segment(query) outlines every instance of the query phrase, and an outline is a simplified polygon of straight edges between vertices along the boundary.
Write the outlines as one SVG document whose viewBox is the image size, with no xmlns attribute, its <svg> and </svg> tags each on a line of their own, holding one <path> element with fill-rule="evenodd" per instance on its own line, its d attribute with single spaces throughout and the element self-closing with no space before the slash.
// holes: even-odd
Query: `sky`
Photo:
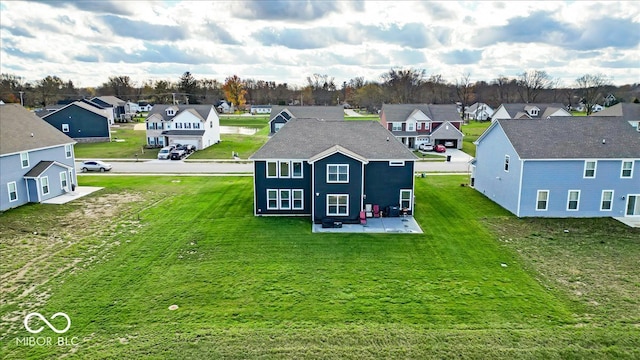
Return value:
<svg viewBox="0 0 640 360">
<path fill-rule="evenodd" d="M 128 76 L 138 85 L 147 80 L 167 80 L 176 82 L 188 70 L 197 79 L 216 79 L 222 82 L 229 76 L 303 86 L 313 74 L 328 75 L 338 86 L 358 76 L 370 81 L 381 81 L 381 75 L 393 68 L 425 70 L 426 76 L 439 75 L 452 84 L 467 74 L 472 81 L 491 81 L 501 76 L 515 77 L 527 70 L 544 70 L 562 86 L 573 86 L 577 78 L 586 74 L 603 74 L 615 85 L 640 83 L 640 1 L 503 1 L 446 2 L 426 1 L 314 1 L 292 0 L 214 1 L 0 1 L 0 72 L 21 76 L 26 81 L 32 82 L 50 75 L 73 81 L 76 87 L 97 87 L 113 76 Z"/>
</svg>

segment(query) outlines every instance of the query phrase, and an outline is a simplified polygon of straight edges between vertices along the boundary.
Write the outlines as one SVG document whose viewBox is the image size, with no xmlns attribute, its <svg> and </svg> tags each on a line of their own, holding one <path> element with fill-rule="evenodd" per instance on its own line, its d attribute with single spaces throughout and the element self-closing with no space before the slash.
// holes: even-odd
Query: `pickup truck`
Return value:
<svg viewBox="0 0 640 360">
<path fill-rule="evenodd" d="M 183 159 L 186 155 L 186 153 L 184 150 L 180 149 L 173 149 L 170 155 L 171 160 L 179 160 Z"/>
</svg>

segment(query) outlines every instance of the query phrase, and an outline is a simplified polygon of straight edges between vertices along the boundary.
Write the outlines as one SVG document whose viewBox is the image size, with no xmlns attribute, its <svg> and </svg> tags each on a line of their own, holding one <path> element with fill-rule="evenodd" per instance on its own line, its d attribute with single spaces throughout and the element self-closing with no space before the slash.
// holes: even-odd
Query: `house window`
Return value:
<svg viewBox="0 0 640 360">
<path fill-rule="evenodd" d="M 66 188 L 68 184 L 67 179 L 67 175 L 66 171 L 62 171 L 64 172 L 60 172 L 60 180 L 61 188 L 65 189 Z"/>
<path fill-rule="evenodd" d="M 579 206 L 579 202 L 580 192 L 579 190 L 570 190 L 568 191 L 567 210 L 570 211 L 577 211 Z"/>
<path fill-rule="evenodd" d="M 9 197 L 9 201 L 12 202 L 17 201 L 18 199 L 17 188 L 15 180 L 14 182 L 9 182 L 7 185 Z"/>
<path fill-rule="evenodd" d="M 398 123 L 394 122 L 393 124 L 392 122 L 392 131 L 402 131 L 402 123 Z"/>
<path fill-rule="evenodd" d="M 155 146 L 155 139 L 152 137 L 148 137 L 148 144 L 153 146 L 154 144 Z"/>
<path fill-rule="evenodd" d="M 71 158 L 72 156 L 72 146 L 71 144 L 67 144 L 66 146 L 65 144 L 65 157 L 67 158 Z"/>
<path fill-rule="evenodd" d="M 24 153 L 20 153 L 21 165 L 22 168 L 26 168 L 29 167 L 29 154 L 26 152 L 22 152 Z"/>
<path fill-rule="evenodd" d="M 594 161 L 588 160 L 590 161 L 585 161 L 584 172 L 584 178 L 595 178 L 596 174 L 596 161 Z"/>
<path fill-rule="evenodd" d="M 278 209 L 278 190 L 271 189 L 267 189 L 267 209 L 269 209 L 273 210 Z"/>
<path fill-rule="evenodd" d="M 401 209 L 405 209 L 410 210 L 412 209 L 412 190 L 400 190 L 400 205 Z"/>
<path fill-rule="evenodd" d="M 422 123 L 418 122 L 417 125 L 417 130 L 421 130 L 422 128 Z"/>
<path fill-rule="evenodd" d="M 415 131 L 415 127 L 414 123 L 407 123 L 407 131 Z"/>
<path fill-rule="evenodd" d="M 538 190 L 537 193 L 537 199 L 536 210 L 541 211 L 546 211 L 548 207 L 549 190 Z"/>
<path fill-rule="evenodd" d="M 213 123 L 214 122 L 210 121 L 210 128 L 213 128 Z"/>
<path fill-rule="evenodd" d="M 327 216 L 348 216 L 348 205 L 349 195 L 344 195 L 329 194 L 327 197 Z"/>
<path fill-rule="evenodd" d="M 176 129 L 182 129 L 183 126 L 182 123 L 176 123 L 175 126 L 176 124 Z"/>
<path fill-rule="evenodd" d="M 275 123 L 274 128 L 274 132 L 278 132 L 282 127 L 283 125 L 284 127 L 284 123 Z"/>
<path fill-rule="evenodd" d="M 399 166 L 404 166 L 405 164 L 405 162 L 403 161 L 390 161 L 389 164 L 389 166 L 394 166 L 392 167 Z"/>
<path fill-rule="evenodd" d="M 347 183 L 349 179 L 349 165 L 345 164 L 341 165 L 327 165 L 327 183 Z"/>
<path fill-rule="evenodd" d="M 292 178 L 303 178 L 303 166 L 302 162 L 297 161 L 293 161 L 292 164 Z"/>
<path fill-rule="evenodd" d="M 62 124 L 62 132 L 68 133 L 69 131 L 69 124 Z"/>
<path fill-rule="evenodd" d="M 283 189 L 279 190 L 279 208 L 285 210 L 287 210 L 291 208 L 291 191 L 287 189 Z"/>
<path fill-rule="evenodd" d="M 41 186 L 43 195 L 45 195 L 49 193 L 49 184 L 48 177 L 44 176 L 46 177 L 42 177 L 41 182 Z"/>
<path fill-rule="evenodd" d="M 612 203 L 614 192 L 613 190 L 603 190 L 602 193 L 600 210 L 603 211 L 611 211 L 612 209 Z"/>
<path fill-rule="evenodd" d="M 191 127 L 191 123 L 185 123 L 184 126 L 185 129 L 190 129 Z"/>
<path fill-rule="evenodd" d="M 505 172 L 509 172 L 509 167 L 510 157 L 509 155 L 505 155 L 504 166 L 504 170 Z"/>
<path fill-rule="evenodd" d="M 274 161 L 268 161 L 267 164 L 267 178 L 274 178 L 278 177 L 278 163 Z"/>
<path fill-rule="evenodd" d="M 303 194 L 303 190 L 301 189 L 294 189 L 292 190 L 293 204 L 292 209 L 297 210 L 302 210 L 304 207 Z"/>
<path fill-rule="evenodd" d="M 153 129 L 152 128 L 152 123 L 147 122 L 149 123 L 146 124 L 147 130 Z"/>
<path fill-rule="evenodd" d="M 633 161 L 622 161 L 622 167 L 621 174 L 621 178 L 631 178 L 633 174 Z"/>
<path fill-rule="evenodd" d="M 279 177 L 282 178 L 288 178 L 290 177 L 289 170 L 290 163 L 289 162 L 281 161 L 280 163 L 279 161 L 279 166 L 280 172 Z"/>
<path fill-rule="evenodd" d="M 193 128 L 196 129 L 200 129 L 200 123 L 193 123 Z"/>
</svg>

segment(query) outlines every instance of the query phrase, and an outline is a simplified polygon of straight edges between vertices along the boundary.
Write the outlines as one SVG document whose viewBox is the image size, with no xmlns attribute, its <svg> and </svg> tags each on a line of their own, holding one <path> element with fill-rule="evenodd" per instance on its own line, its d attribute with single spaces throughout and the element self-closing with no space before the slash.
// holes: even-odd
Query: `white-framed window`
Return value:
<svg viewBox="0 0 640 360">
<path fill-rule="evenodd" d="M 348 216 L 348 211 L 349 195 L 345 194 L 327 194 L 327 209 L 326 216 Z"/>
<path fill-rule="evenodd" d="M 208 123 L 210 124 L 210 128 L 213 128 L 213 122 L 211 121 Z"/>
<path fill-rule="evenodd" d="M 612 202 L 614 194 L 614 190 L 603 190 L 602 193 L 600 210 L 603 211 L 611 211 L 612 209 Z"/>
<path fill-rule="evenodd" d="M 277 210 L 278 208 L 278 190 L 274 189 L 267 189 L 267 209 L 273 210 Z"/>
<path fill-rule="evenodd" d="M 41 178 L 41 187 L 43 195 L 45 195 L 49 193 L 49 180 L 47 176 Z"/>
<path fill-rule="evenodd" d="M 303 163 L 300 161 L 292 161 L 291 164 L 292 172 L 291 177 L 294 178 L 303 178 Z"/>
<path fill-rule="evenodd" d="M 287 189 L 280 189 L 279 192 L 279 209 L 281 209 L 286 210 L 291 209 L 291 190 Z"/>
<path fill-rule="evenodd" d="M 69 132 L 69 124 L 65 124 L 63 123 L 61 127 L 62 127 L 62 132 L 67 133 Z"/>
<path fill-rule="evenodd" d="M 400 166 L 404 166 L 405 164 L 405 162 L 403 161 L 389 161 L 389 166 L 394 166 L 392 167 Z"/>
<path fill-rule="evenodd" d="M 548 208 L 549 195 L 549 191 L 547 190 L 538 190 L 537 193 L 536 211 L 546 211 Z"/>
<path fill-rule="evenodd" d="M 275 123 L 274 126 L 274 132 L 278 132 L 285 124 L 286 123 Z"/>
<path fill-rule="evenodd" d="M 29 167 L 29 156 L 28 152 L 22 152 L 24 153 L 20 153 L 21 165 L 22 168 L 26 168 Z"/>
<path fill-rule="evenodd" d="M 633 176 L 633 166 L 634 162 L 632 161 L 628 161 L 624 160 L 622 161 L 621 174 L 621 178 L 632 178 Z"/>
<path fill-rule="evenodd" d="M 290 178 L 290 163 L 287 161 L 280 161 L 279 164 L 279 177 L 282 178 Z"/>
<path fill-rule="evenodd" d="M 65 147 L 65 157 L 67 158 L 71 158 L 73 154 L 72 155 L 72 151 L 73 147 L 72 144 L 66 144 Z"/>
<path fill-rule="evenodd" d="M 596 178 L 597 161 L 593 160 L 586 160 L 584 166 L 584 173 L 583 177 L 586 178 Z"/>
<path fill-rule="evenodd" d="M 509 172 L 510 155 L 505 155 L 504 164 L 504 170 L 505 172 Z"/>
<path fill-rule="evenodd" d="M 68 183 L 67 179 L 67 175 L 66 171 L 62 171 L 61 173 L 60 171 L 60 180 L 61 188 L 63 188 L 63 189 L 67 187 Z"/>
<path fill-rule="evenodd" d="M 191 127 L 191 123 L 185 123 L 184 126 L 185 129 L 190 129 Z"/>
<path fill-rule="evenodd" d="M 404 190 L 400 190 L 400 199 L 399 204 L 400 202 L 400 208 L 403 209 L 412 210 L 412 190 L 406 189 L 402 189 Z"/>
<path fill-rule="evenodd" d="M 397 122 L 393 122 L 392 125 L 392 131 L 402 131 L 402 123 Z"/>
<path fill-rule="evenodd" d="M 18 200 L 17 186 L 15 181 L 13 182 L 11 182 L 7 183 L 7 186 L 9 198 L 9 202 L 13 202 Z"/>
<path fill-rule="evenodd" d="M 414 123 L 410 122 L 408 123 L 407 124 L 407 131 L 415 131 L 415 127 Z"/>
<path fill-rule="evenodd" d="M 327 183 L 348 183 L 349 179 L 349 164 L 327 164 Z"/>
<path fill-rule="evenodd" d="M 293 189 L 292 192 L 292 209 L 295 210 L 303 210 L 304 208 L 304 200 L 303 195 L 304 193 L 302 189 Z"/>
<path fill-rule="evenodd" d="M 278 176 L 278 162 L 276 161 L 267 161 L 266 165 L 267 167 L 267 178 L 277 178 Z"/>
<path fill-rule="evenodd" d="M 568 191 L 567 202 L 567 211 L 577 211 L 579 208 L 580 190 L 570 190 Z"/>
</svg>

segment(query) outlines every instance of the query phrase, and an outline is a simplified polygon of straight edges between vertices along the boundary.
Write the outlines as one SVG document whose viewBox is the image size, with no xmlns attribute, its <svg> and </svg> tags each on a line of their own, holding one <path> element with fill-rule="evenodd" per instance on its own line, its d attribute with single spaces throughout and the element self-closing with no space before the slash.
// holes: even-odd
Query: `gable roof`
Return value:
<svg viewBox="0 0 640 360">
<path fill-rule="evenodd" d="M 75 101 L 61 108 L 43 115 L 42 116 L 43 119 L 51 115 L 59 112 L 71 107 L 75 106 L 91 112 L 107 119 L 109 118 L 108 113 L 109 110 L 104 110 L 107 109 L 89 101 Z"/>
<path fill-rule="evenodd" d="M 363 159 L 374 159 L 413 160 L 417 159 L 414 154 L 377 121 L 325 121 L 314 119 L 296 119 L 296 121 L 291 121 L 281 129 L 249 159 L 310 159 L 338 145 L 342 148 L 358 155 Z"/>
<path fill-rule="evenodd" d="M 598 112 L 598 116 L 619 116 L 628 121 L 636 121 L 640 120 L 640 104 L 634 103 L 619 103 Z"/>
<path fill-rule="evenodd" d="M 344 108 L 341 106 L 279 106 L 273 105 L 271 112 L 270 121 L 274 119 L 281 111 L 285 109 L 295 118 L 305 118 L 323 120 L 331 121 L 344 120 Z"/>
<path fill-rule="evenodd" d="M 509 115 L 511 119 L 518 119 L 523 118 L 522 113 L 526 114 L 526 117 L 537 119 L 544 119 L 551 114 L 560 109 L 564 109 L 564 105 L 560 103 L 504 103 L 493 113 L 495 114 L 500 108 L 504 108 Z M 526 110 L 534 107 L 537 107 L 539 110 L 538 116 L 531 117 Z"/>
<path fill-rule="evenodd" d="M 0 106 L 0 156 L 36 149 L 58 146 L 75 143 L 75 141 L 45 121 L 35 115 L 18 104 L 6 104 Z"/>
<path fill-rule="evenodd" d="M 196 115 L 205 121 L 211 112 L 217 113 L 212 105 L 183 105 L 161 104 L 157 104 L 152 107 L 147 116 L 147 120 L 153 116 L 157 116 L 166 121 L 170 121 L 176 117 L 183 112 L 189 112 Z M 167 116 L 166 111 L 167 108 L 173 108 L 177 110 L 174 116 Z"/>
<path fill-rule="evenodd" d="M 24 176 L 26 178 L 35 178 L 39 177 L 49 168 L 54 164 L 58 166 L 63 167 L 67 169 L 71 169 L 71 167 L 56 161 L 41 161 L 28 171 Z"/>
<path fill-rule="evenodd" d="M 640 158 L 640 132 L 636 131 L 627 121 L 603 117 L 556 117 L 546 120 L 535 119 L 531 120 L 500 120 L 496 121 L 506 135 L 521 159 L 557 159 Z M 483 136 L 477 140 L 482 141 Z"/>
<path fill-rule="evenodd" d="M 100 97 L 95 97 L 91 99 L 91 101 L 95 101 L 95 99 L 101 100 L 103 102 L 109 104 L 113 106 L 121 106 L 125 104 L 125 101 L 115 96 L 98 96 Z"/>
<path fill-rule="evenodd" d="M 403 122 L 407 120 L 415 110 L 420 110 L 433 121 L 462 121 L 459 113 L 455 104 L 383 104 L 382 111 L 384 114 L 387 122 Z"/>
<path fill-rule="evenodd" d="M 460 136 L 464 136 L 464 134 L 458 129 L 449 122 L 448 121 L 441 124 L 429 134 L 433 136 L 437 134 L 440 138 L 444 137 L 448 137 L 455 138 Z"/>
</svg>

